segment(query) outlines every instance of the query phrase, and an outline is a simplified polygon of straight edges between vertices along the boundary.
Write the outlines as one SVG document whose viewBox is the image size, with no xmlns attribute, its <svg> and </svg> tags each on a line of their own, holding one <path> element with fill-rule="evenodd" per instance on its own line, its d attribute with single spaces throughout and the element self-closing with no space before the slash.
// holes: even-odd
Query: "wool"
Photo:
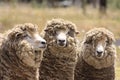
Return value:
<svg viewBox="0 0 120 80">
<path fill-rule="evenodd" d="M 45 51 L 44 52 L 43 59 L 41 63 L 40 72 L 40 80 L 74 80 L 74 71 L 77 58 L 77 48 L 76 35 L 77 31 L 75 27 L 77 27 L 72 22 L 66 21 L 62 19 L 55 19 L 48 21 L 48 22 L 45 28 L 44 38 L 46 39 L 48 45 Z M 68 30 L 67 39 L 67 45 L 64 47 L 60 47 L 56 42 L 56 31 L 60 31 L 61 30 Z"/>
<path fill-rule="evenodd" d="M 37 32 L 37 25 L 35 25 L 30 23 L 26 23 L 24 24 L 16 25 L 15 27 L 9 30 L 6 33 L 2 34 L 6 36 L 3 36 L 0 42 L 1 42 L 0 45 L 0 80 L 40 80 L 38 79 L 39 75 L 38 73 L 40 64 L 42 59 L 41 58 L 42 54 L 43 54 L 41 50 L 34 50 L 30 44 L 26 41 L 26 37 L 29 37 L 28 34 L 29 36 L 28 32 L 35 33 Z M 35 57 L 36 61 L 33 60 Z"/>
<path fill-rule="evenodd" d="M 113 33 L 104 28 L 96 28 L 94 29 L 93 29 L 87 32 L 83 40 L 80 45 L 80 53 L 79 53 L 77 62 L 75 70 L 75 80 L 114 80 L 115 78 L 115 67 L 114 67 L 116 55 L 116 49 L 113 43 L 114 43 L 115 39 Z M 107 38 L 107 42 L 106 42 L 107 44 L 105 48 L 104 54 L 105 54 L 103 58 L 101 59 L 96 58 L 93 54 L 95 53 L 95 50 L 92 44 L 93 44 L 92 42 L 96 41 L 94 40 L 98 41 L 102 39 L 104 38 L 102 37 L 106 37 Z"/>
</svg>

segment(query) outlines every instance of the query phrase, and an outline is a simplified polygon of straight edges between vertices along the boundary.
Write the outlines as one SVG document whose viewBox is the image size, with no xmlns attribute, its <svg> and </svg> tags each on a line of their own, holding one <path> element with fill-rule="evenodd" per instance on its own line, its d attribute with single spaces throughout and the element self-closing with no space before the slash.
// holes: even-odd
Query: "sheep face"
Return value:
<svg viewBox="0 0 120 80">
<path fill-rule="evenodd" d="M 25 64 L 32 67 L 39 67 L 42 55 L 42 51 L 44 50 L 46 46 L 46 42 L 39 34 L 37 30 L 37 29 L 36 25 L 30 24 L 27 24 L 23 25 L 19 25 L 12 30 L 11 31 L 8 35 L 8 40 L 7 38 L 8 45 L 12 51 L 13 50 L 17 52 L 14 52 L 20 59 Z"/>
<path fill-rule="evenodd" d="M 106 51 L 106 50 L 108 46 L 113 44 L 114 40 L 114 38 L 109 35 L 113 35 L 111 33 L 107 31 L 105 32 L 103 32 L 104 30 L 104 28 L 102 32 L 102 29 L 101 31 L 97 31 L 100 29 L 96 30 L 96 29 L 93 31 L 91 31 L 87 33 L 87 37 L 86 37 L 84 45 L 85 44 L 91 45 L 92 50 L 93 48 L 92 52 L 93 50 L 92 55 L 98 59 L 100 59 L 105 58 L 108 54 Z"/>
<path fill-rule="evenodd" d="M 60 27 L 48 28 L 44 31 L 46 32 L 46 36 L 44 37 L 49 36 L 53 42 L 56 42 L 54 43 L 58 45 L 58 47 L 67 47 L 67 43 L 68 45 L 71 38 L 72 40 L 73 41 L 74 41 L 76 33 L 77 34 L 79 34 L 70 28 L 67 27 L 69 26 L 58 26 Z M 74 43 L 75 42 L 73 42 L 73 43 Z"/>
<path fill-rule="evenodd" d="M 66 21 L 62 19 L 53 19 L 49 21 L 48 21 L 46 25 L 46 27 L 44 31 L 45 31 L 44 36 L 44 37 L 46 40 L 48 44 L 50 44 L 54 43 L 56 47 L 61 47 L 61 48 L 69 46 L 69 44 L 72 45 L 75 43 L 76 45 L 76 35 L 80 33 L 77 31 L 76 32 L 76 28 L 75 24 L 71 23 L 73 22 Z"/>
<path fill-rule="evenodd" d="M 107 54 L 103 53 L 105 52 L 105 49 L 107 45 L 107 37 L 105 35 L 101 35 L 103 36 L 99 37 L 92 41 L 93 47 L 95 50 L 94 49 L 95 53 L 93 55 L 97 57 L 95 58 L 102 58 Z"/>
<path fill-rule="evenodd" d="M 55 38 L 56 36 L 56 41 L 57 45 L 62 46 L 60 47 L 65 47 L 67 43 L 67 35 L 68 31 L 66 30 L 56 30 L 56 34 Z"/>
<path fill-rule="evenodd" d="M 46 46 L 46 41 L 40 36 L 39 35 L 37 32 L 34 32 L 30 33 L 32 32 L 27 32 L 27 34 L 24 40 L 25 40 L 31 45 L 34 50 L 44 50 L 44 49 Z"/>
<path fill-rule="evenodd" d="M 103 69 L 101 68 L 111 67 L 109 66 L 114 65 L 114 63 L 116 56 L 116 49 L 114 45 L 115 38 L 114 37 L 113 33 L 104 28 L 96 28 L 92 29 L 86 33 L 86 34 L 81 45 L 81 56 L 82 56 L 84 61 L 88 63 L 87 64 L 91 65 L 92 66 L 97 69 Z"/>
</svg>

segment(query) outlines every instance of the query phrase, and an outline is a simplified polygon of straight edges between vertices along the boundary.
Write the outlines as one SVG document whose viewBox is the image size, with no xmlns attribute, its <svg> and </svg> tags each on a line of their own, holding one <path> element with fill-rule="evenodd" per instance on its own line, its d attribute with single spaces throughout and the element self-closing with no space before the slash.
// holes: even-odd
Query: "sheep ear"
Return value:
<svg viewBox="0 0 120 80">
<path fill-rule="evenodd" d="M 92 43 L 92 37 L 86 37 L 84 41 L 86 42 L 83 42 L 88 44 Z"/>
<path fill-rule="evenodd" d="M 115 42 L 115 38 L 113 37 L 109 38 L 111 39 L 111 41 Z"/>
<path fill-rule="evenodd" d="M 53 29 L 50 27 L 48 28 L 47 28 L 43 31 L 47 32 Z"/>
<path fill-rule="evenodd" d="M 47 29 L 43 30 L 46 32 L 49 30 Z"/>
<path fill-rule="evenodd" d="M 20 33 L 16 33 L 15 36 L 17 38 L 21 36 L 23 34 Z"/>
<path fill-rule="evenodd" d="M 19 38 L 17 37 L 21 35 L 15 32 L 11 32 L 10 34 L 9 32 L 8 39 L 13 40 L 16 38 Z"/>
<path fill-rule="evenodd" d="M 13 37 L 14 33 L 9 33 L 8 36 L 9 40 L 10 39 Z"/>
<path fill-rule="evenodd" d="M 111 44 L 115 42 L 115 39 L 111 37 L 108 37 L 108 43 Z"/>
</svg>

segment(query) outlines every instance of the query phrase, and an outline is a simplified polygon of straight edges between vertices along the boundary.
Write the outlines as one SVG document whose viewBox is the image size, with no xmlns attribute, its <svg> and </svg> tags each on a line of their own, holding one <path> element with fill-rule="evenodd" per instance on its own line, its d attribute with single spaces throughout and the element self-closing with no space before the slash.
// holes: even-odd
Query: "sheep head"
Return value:
<svg viewBox="0 0 120 80">
<path fill-rule="evenodd" d="M 74 44 L 75 42 L 76 33 L 77 35 L 78 33 L 75 28 L 76 27 L 75 24 L 72 23 L 68 21 L 66 21 L 62 19 L 54 19 L 50 21 L 49 21 L 46 26 L 45 32 L 45 36 L 44 37 L 48 43 L 48 44 L 52 42 L 53 42 L 59 47 L 68 47 L 66 46 L 70 43 L 72 43 L 72 40 Z"/>
<path fill-rule="evenodd" d="M 104 28 L 97 28 L 93 29 L 87 32 L 83 42 L 85 44 L 91 45 L 92 51 L 93 49 L 92 55 L 96 57 L 97 59 L 101 59 L 106 57 L 108 54 L 106 51 L 107 48 L 111 45 L 112 45 L 115 40 L 114 36 L 111 32 Z"/>
<path fill-rule="evenodd" d="M 22 63 L 26 64 L 27 66 L 34 67 L 39 67 L 42 55 L 42 51 L 44 50 L 46 46 L 46 42 L 39 34 L 37 30 L 37 25 L 34 25 L 30 23 L 25 23 L 27 24 L 22 24 L 18 25 L 11 30 L 6 34 L 8 34 L 6 38 L 6 40 L 3 45 L 3 49 L 5 49 L 2 51 L 5 51 L 9 52 L 10 55 L 16 55 Z"/>
</svg>

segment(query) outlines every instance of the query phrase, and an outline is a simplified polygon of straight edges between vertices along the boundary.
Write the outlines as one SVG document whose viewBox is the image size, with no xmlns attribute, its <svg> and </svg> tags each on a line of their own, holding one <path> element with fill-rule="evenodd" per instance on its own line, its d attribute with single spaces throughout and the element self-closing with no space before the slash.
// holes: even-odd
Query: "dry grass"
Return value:
<svg viewBox="0 0 120 80">
<path fill-rule="evenodd" d="M 107 28 L 114 33 L 116 38 L 120 38 L 120 10 L 108 10 L 108 11 L 107 15 L 101 16 L 100 15 L 97 10 L 89 8 L 86 14 L 83 14 L 80 8 L 78 9 L 71 7 L 73 8 L 59 8 L 55 9 L 41 8 L 35 8 L 28 6 L 30 5 L 25 6 L 27 5 L 18 6 L 14 5 L 15 6 L 7 5 L 4 5 L 0 6 L 0 32 L 2 32 L 12 27 L 14 26 L 12 25 L 28 22 L 34 23 L 39 25 L 39 29 L 40 31 L 44 28 L 46 21 L 51 19 L 54 18 L 61 18 L 69 20 L 73 22 L 77 25 L 78 29 L 80 32 L 79 38 L 80 37 L 81 39 L 85 32 L 92 28 L 97 27 L 103 27 Z M 118 53 L 117 61 L 116 66 L 116 80 L 120 80 L 120 53 L 119 55 L 120 49 L 117 49 Z"/>
<path fill-rule="evenodd" d="M 117 38 L 120 33 L 119 29 L 120 23 L 120 13 L 119 9 L 118 11 L 111 11 L 109 10 L 107 15 L 105 17 L 105 15 L 101 17 L 100 16 L 97 10 L 92 9 L 88 10 L 86 15 L 83 15 L 81 9 L 71 8 L 65 8 L 67 9 L 61 8 L 56 9 L 40 8 L 33 8 L 29 6 L 25 6 L 24 5 L 20 6 L 15 6 L 17 7 L 13 6 L 0 6 L 0 26 L 3 26 L 3 30 L 1 31 L 3 31 L 11 27 L 15 24 L 19 23 L 30 22 L 38 24 L 40 27 L 40 31 L 43 28 L 47 20 L 54 18 L 63 18 L 71 21 L 75 23 L 77 26 L 80 32 L 86 31 L 94 27 L 105 27 L 112 31 L 113 32 L 114 32 Z"/>
</svg>

